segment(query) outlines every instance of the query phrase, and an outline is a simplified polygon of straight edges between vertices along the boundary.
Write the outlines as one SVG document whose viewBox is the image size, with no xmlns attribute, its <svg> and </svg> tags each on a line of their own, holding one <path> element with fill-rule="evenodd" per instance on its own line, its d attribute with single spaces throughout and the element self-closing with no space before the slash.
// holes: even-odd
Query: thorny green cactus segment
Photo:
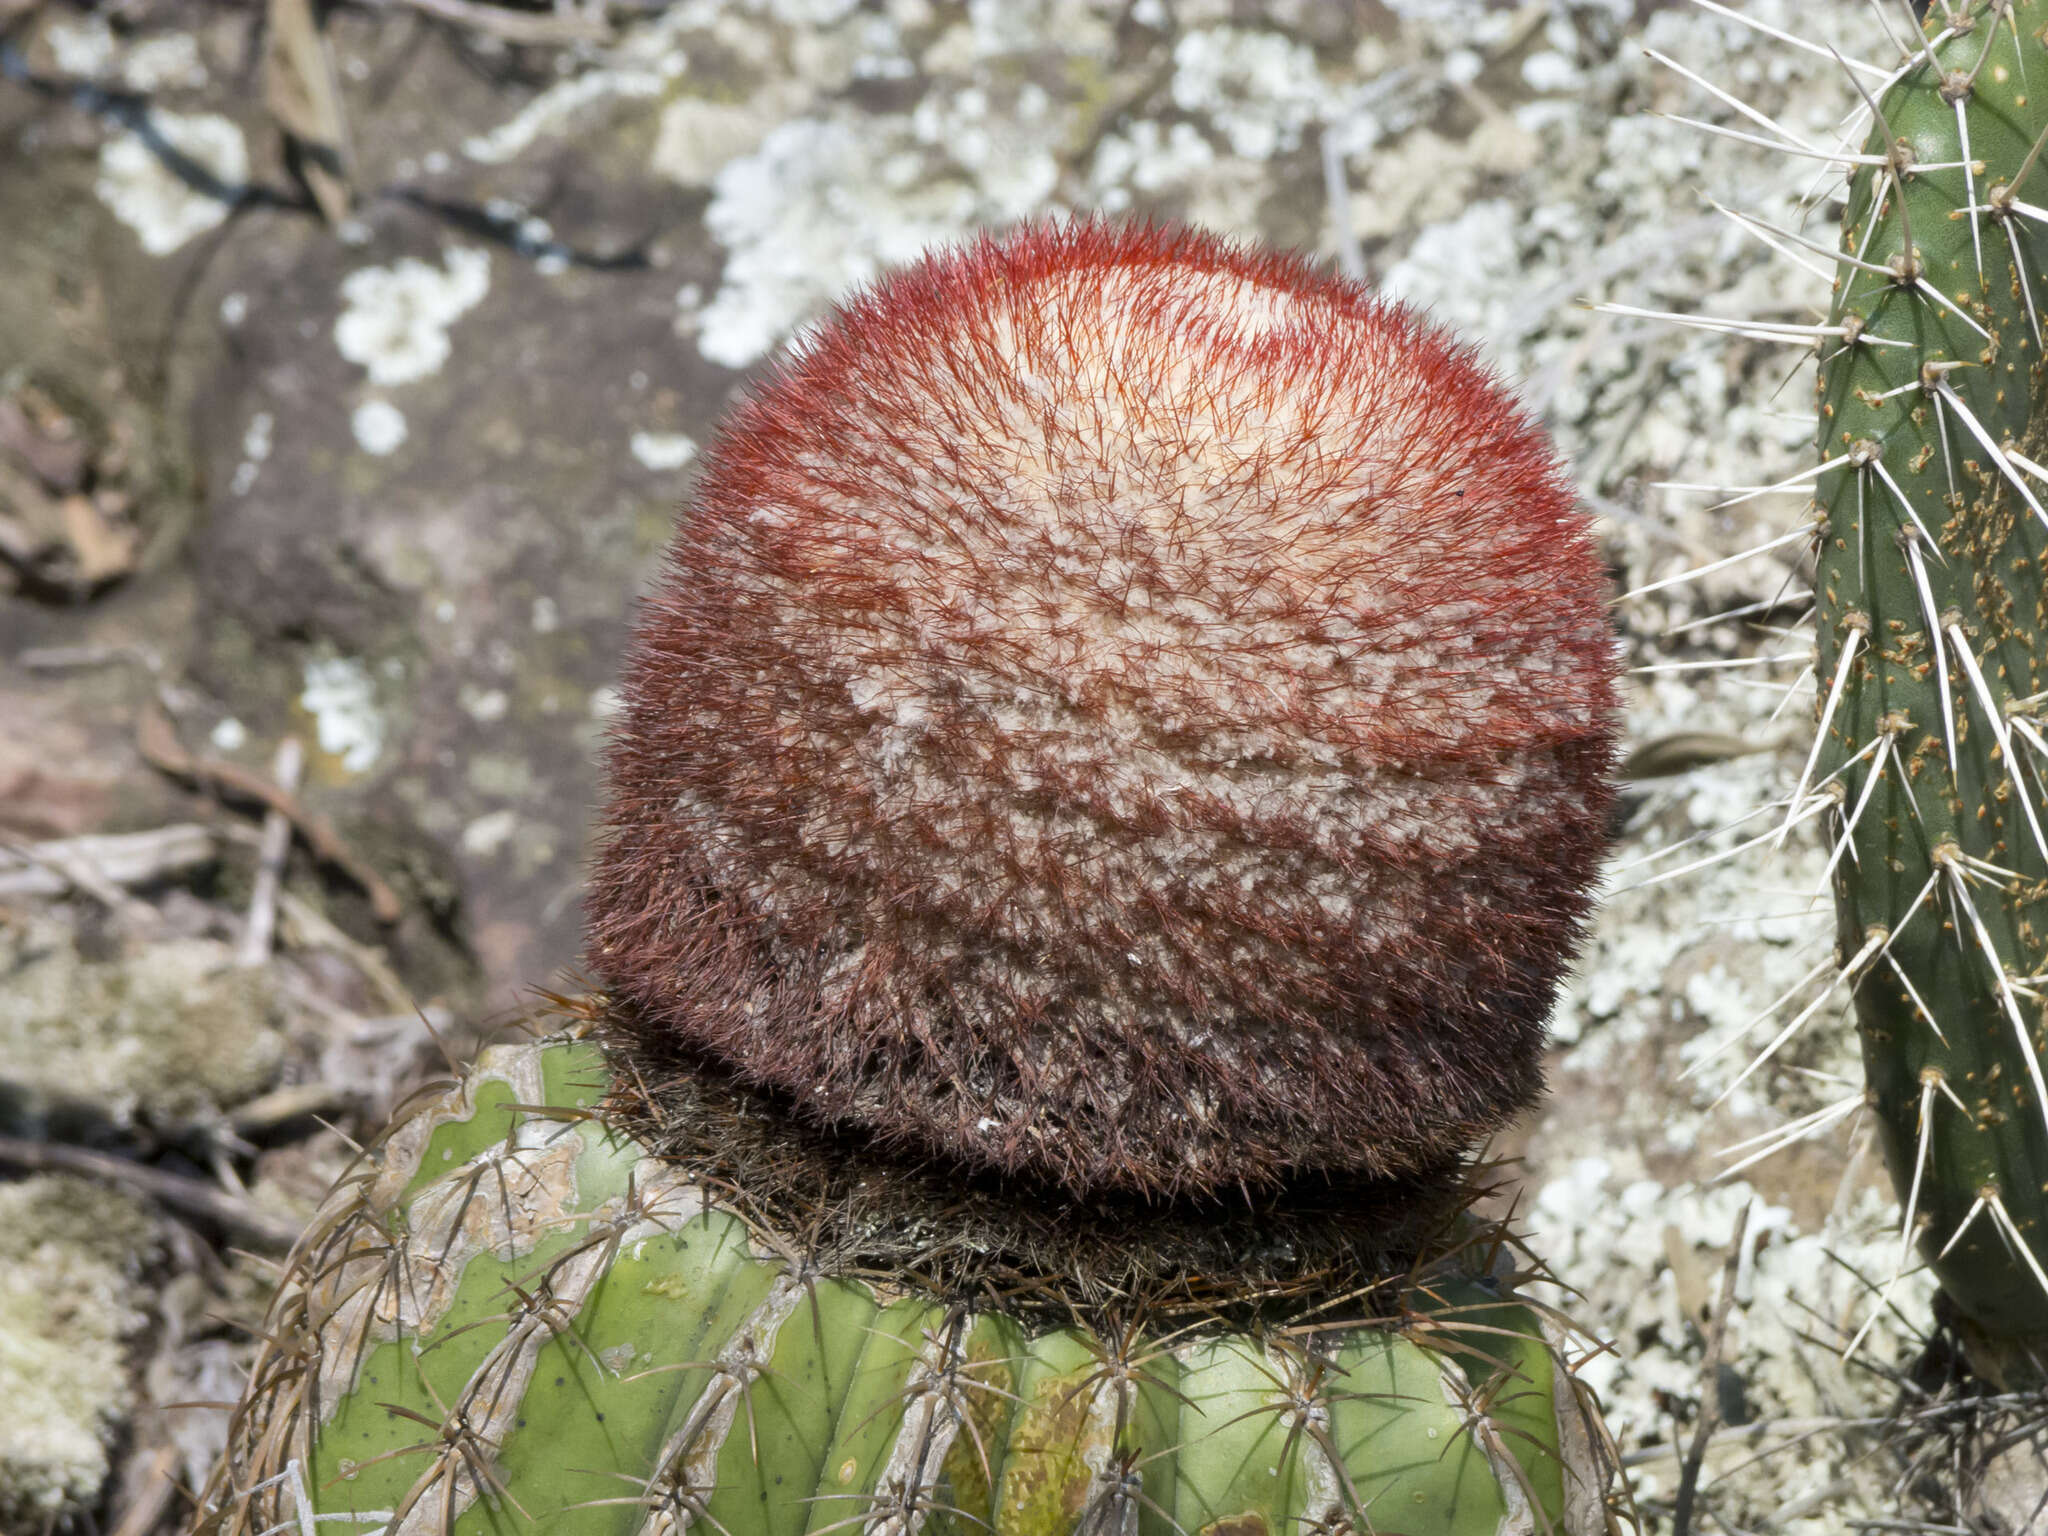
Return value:
<svg viewBox="0 0 2048 1536">
<path fill-rule="evenodd" d="M 1806 782 L 1835 795 L 1844 833 L 1834 861 L 1841 949 L 1854 989 L 1866 1068 L 1906 1220 L 1976 1342 L 1980 1363 L 2048 1357 L 2048 1127 L 2042 982 L 2048 975 L 2048 620 L 2042 562 L 2048 539 L 2048 382 L 2043 373 L 2043 317 L 2048 311 L 2048 44 L 2048 0 L 1999 0 L 1933 9 L 1923 45 L 1890 82 L 1869 81 L 1878 117 L 1850 181 L 1831 324 L 1841 328 L 1819 375 L 1822 530 L 1818 575 L 1821 736 Z"/>
<path fill-rule="evenodd" d="M 621 1536 L 698 1528 L 722 1536 L 1119 1532 L 1159 1536 L 1293 1536 L 1307 1529 L 1431 1534 L 1605 1531 L 1585 1405 L 1532 1310 L 1485 1277 L 1446 1271 L 1414 1286 L 1399 1319 L 1344 1327 L 1114 1336 L 1074 1328 L 1034 1334 L 1000 1311 L 951 1306 L 868 1279 L 812 1273 L 722 1205 L 715 1191 L 603 1127 L 606 1069 L 594 1045 L 562 1039 L 490 1051 L 468 1080 L 403 1124 L 333 1197 L 294 1257 L 223 1464 L 205 1498 L 202 1531 L 379 1531 Z"/>
</svg>

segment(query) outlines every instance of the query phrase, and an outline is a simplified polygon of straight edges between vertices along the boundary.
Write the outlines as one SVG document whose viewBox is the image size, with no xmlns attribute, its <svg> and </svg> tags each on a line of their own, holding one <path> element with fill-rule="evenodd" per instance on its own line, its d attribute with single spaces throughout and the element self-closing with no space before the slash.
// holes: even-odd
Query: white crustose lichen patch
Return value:
<svg viewBox="0 0 2048 1536">
<path fill-rule="evenodd" d="M 1186 111 L 1204 111 L 1225 136 L 1233 152 L 1253 161 L 1297 148 L 1304 128 L 1317 117 L 1325 90 L 1311 49 L 1274 32 L 1231 28 L 1216 28 L 1186 33 L 1175 46 L 1172 94 L 1175 104 Z"/>
<path fill-rule="evenodd" d="M 752 144 L 716 171 L 705 225 L 728 253 L 722 282 L 696 319 L 696 340 L 703 357 L 737 369 L 756 362 L 845 292 L 933 246 L 1040 213 L 1063 198 L 1057 146 L 1076 130 L 1076 105 L 1015 77 L 1017 60 L 1056 36 L 1069 58 L 1108 59 L 1115 39 L 1098 6 L 1060 0 L 1045 5 L 977 4 L 912 62 L 893 23 L 849 12 L 835 30 L 812 30 L 792 58 L 792 73 L 814 90 L 838 73 L 895 76 L 914 62 L 935 81 L 908 113 L 876 113 L 833 102 L 769 126 L 685 108 L 701 136 L 670 135 L 658 151 L 657 170 L 702 179 L 711 138 Z M 812 54 L 844 61 L 839 70 L 804 61 Z"/>
<path fill-rule="evenodd" d="M 299 705 L 314 719 L 319 748 L 338 759 L 344 771 L 362 774 L 374 766 L 383 751 L 386 724 L 377 704 L 375 686 L 363 661 L 346 657 L 315 657 L 305 661 Z"/>
<path fill-rule="evenodd" d="M 270 411 L 258 411 L 252 415 L 243 437 L 243 455 L 230 481 L 230 494 L 237 496 L 246 495 L 253 487 L 264 463 L 268 461 L 272 450 L 275 417 Z"/>
<path fill-rule="evenodd" d="M 245 190 L 250 172 L 247 146 L 240 127 L 224 116 L 154 111 L 143 116 L 136 127 L 120 130 L 102 146 L 96 192 L 102 202 L 132 231 L 150 256 L 167 256 L 198 235 L 221 225 Z"/>
<path fill-rule="evenodd" d="M 403 413 L 387 401 L 372 398 L 355 408 L 351 418 L 351 427 L 357 444 L 366 453 L 379 457 L 389 456 L 405 443 L 409 434 L 408 424 Z"/>
<path fill-rule="evenodd" d="M 679 55 L 667 68 L 593 70 L 551 86 L 508 121 L 488 133 L 469 138 L 462 147 L 469 158 L 489 165 L 509 162 L 543 136 L 561 130 L 576 115 L 601 102 L 619 99 L 649 98 L 659 94 L 668 80 L 681 72 L 685 62 Z"/>
<path fill-rule="evenodd" d="M 343 281 L 341 291 L 346 307 L 334 325 L 334 342 L 344 358 L 364 368 L 372 385 L 387 387 L 414 382 L 436 373 L 451 355 L 450 326 L 484 299 L 490 284 L 490 257 L 480 249 L 449 248 L 440 267 L 409 257 L 392 264 L 359 269 Z"/>
<path fill-rule="evenodd" d="M 642 431 L 634 433 L 630 441 L 630 449 L 636 459 L 648 469 L 658 471 L 676 470 L 686 466 L 696 456 L 697 444 L 685 434 Z"/>
</svg>

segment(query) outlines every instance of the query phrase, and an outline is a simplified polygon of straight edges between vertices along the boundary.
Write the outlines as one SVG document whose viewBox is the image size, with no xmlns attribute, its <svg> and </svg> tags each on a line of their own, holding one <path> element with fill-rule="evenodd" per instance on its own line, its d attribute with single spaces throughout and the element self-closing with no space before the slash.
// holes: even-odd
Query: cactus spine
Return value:
<svg viewBox="0 0 2048 1536">
<path fill-rule="evenodd" d="M 1923 44 L 1874 102 L 1875 122 L 1851 175 L 1831 318 L 1842 334 L 1823 358 L 1819 379 L 1818 669 L 1822 723 L 1808 778 L 1840 796 L 1835 873 L 1839 942 L 1852 983 L 1869 1088 L 1906 1219 L 1963 1323 L 1981 1370 L 2039 1376 L 2048 1341 L 2048 1106 L 2041 981 L 2048 972 L 2048 722 L 2048 601 L 2041 573 L 2048 528 L 2048 386 L 2042 341 L 2048 294 L 2048 164 L 2038 152 L 2048 125 L 2048 2 L 1970 0 L 1930 11 Z"/>
<path fill-rule="evenodd" d="M 202 1517 L 202 1529 L 426 1532 L 671 1533 L 694 1527 L 728 1536 L 819 1536 L 830 1531 L 1279 1535 L 1304 1529 L 1470 1534 L 1605 1531 L 1595 1424 L 1533 1310 L 1467 1262 L 1415 1277 L 1393 1316 L 1371 1324 L 1152 1334 L 1075 1326 L 1031 1331 L 999 1308 L 949 1305 L 883 1278 L 820 1275 L 733 1212 L 713 1186 L 607 1127 L 605 1059 L 593 1043 L 562 1039 L 490 1050 L 465 1081 L 401 1123 L 335 1193 L 301 1245 Z"/>
</svg>

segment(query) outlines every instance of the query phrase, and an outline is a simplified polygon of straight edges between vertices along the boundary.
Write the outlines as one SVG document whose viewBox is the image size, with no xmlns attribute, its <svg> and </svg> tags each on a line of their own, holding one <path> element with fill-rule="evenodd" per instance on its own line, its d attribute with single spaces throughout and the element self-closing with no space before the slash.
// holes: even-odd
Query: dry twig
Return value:
<svg viewBox="0 0 2048 1536">
<path fill-rule="evenodd" d="M 295 168 L 327 222 L 336 226 L 348 216 L 354 199 L 351 186 L 353 156 L 343 100 L 329 45 L 313 0 L 269 0 L 265 30 L 264 97 L 273 119 L 299 152 Z"/>
<path fill-rule="evenodd" d="M 395 923 L 404 912 L 397 893 L 359 856 L 346 845 L 327 818 L 307 808 L 296 796 L 261 776 L 231 762 L 195 756 L 185 749 L 160 705 L 153 700 L 143 711 L 136 730 L 137 749 L 146 761 L 161 771 L 264 804 L 285 816 L 317 857 L 345 872 L 369 897 L 374 915 L 382 923 Z"/>
<path fill-rule="evenodd" d="M 288 1250 L 298 1235 L 298 1226 L 201 1180 L 86 1148 L 0 1135 L 0 1163 L 33 1172 L 67 1172 L 126 1187 L 166 1207 L 209 1220 L 247 1240 L 273 1250 Z"/>
<path fill-rule="evenodd" d="M 1702 1375 L 1701 1406 L 1694 1433 L 1682 1466 L 1673 1512 L 1672 1536 L 1691 1536 L 1693 1510 L 1706 1451 L 1719 1415 L 1719 1372 L 1750 1211 L 1746 1204 L 1738 1217 L 1724 1271 L 1722 1289 L 1708 1336 Z"/>
<path fill-rule="evenodd" d="M 478 0 L 370 0 L 379 10 L 400 6 L 514 44 L 545 45 L 609 41 L 614 33 L 600 15 L 580 12 L 536 14 L 483 3 Z"/>
<path fill-rule="evenodd" d="M 237 964 L 246 968 L 264 965 L 270 956 L 276 924 L 277 901 L 291 840 L 292 823 L 281 810 L 273 806 L 266 814 L 261 833 L 258 864 L 249 910 L 237 951 Z M 288 736 L 281 742 L 274 757 L 272 773 L 278 788 L 288 794 L 297 788 L 303 765 L 303 752 L 297 740 Z"/>
<path fill-rule="evenodd" d="M 219 837 L 212 829 L 193 822 L 126 834 L 91 835 L 26 844 L 0 846 L 0 898 L 61 895 L 75 884 L 64 871 L 81 867 L 90 869 L 104 884 L 131 889 L 209 866 L 218 856 Z"/>
<path fill-rule="evenodd" d="M 0 856 L 11 856 L 8 863 L 31 866 L 56 885 L 53 894 L 75 889 L 95 900 L 136 931 L 147 931 L 159 925 L 159 915 L 153 907 L 132 897 L 98 865 L 89 852 L 76 846 L 82 839 L 30 844 L 0 840 Z"/>
<path fill-rule="evenodd" d="M 176 1446 L 159 1444 L 139 1475 L 139 1489 L 120 1514 L 110 1536 L 147 1536 L 161 1524 L 177 1486 L 172 1475 L 177 1458 Z"/>
</svg>

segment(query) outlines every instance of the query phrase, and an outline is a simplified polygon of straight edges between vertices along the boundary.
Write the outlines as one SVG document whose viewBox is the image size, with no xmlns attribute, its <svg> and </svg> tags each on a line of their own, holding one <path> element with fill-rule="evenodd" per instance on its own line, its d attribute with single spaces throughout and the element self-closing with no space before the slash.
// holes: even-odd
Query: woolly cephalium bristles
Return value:
<svg viewBox="0 0 2048 1536">
<path fill-rule="evenodd" d="M 1540 1087 L 1541 1024 L 1585 910 L 1608 805 L 1616 663 L 1599 568 L 1566 480 L 1541 432 L 1463 348 L 1403 308 L 1289 257 L 1252 253 L 1192 232 L 1086 224 L 1034 227 L 901 270 L 827 319 L 727 421 L 638 627 L 612 759 L 611 834 L 590 893 L 593 967 L 645 1016 L 830 1122 L 863 1126 L 887 1143 L 1092 1188 L 1174 1193 L 1267 1183 L 1289 1168 L 1396 1174 L 1443 1162 L 1527 1104 Z"/>
</svg>

